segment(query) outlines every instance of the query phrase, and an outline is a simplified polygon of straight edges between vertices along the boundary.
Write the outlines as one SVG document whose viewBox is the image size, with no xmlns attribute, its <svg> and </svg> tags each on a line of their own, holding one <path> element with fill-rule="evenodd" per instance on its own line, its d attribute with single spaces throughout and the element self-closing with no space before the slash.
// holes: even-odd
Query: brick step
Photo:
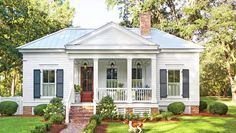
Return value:
<svg viewBox="0 0 236 133">
<path fill-rule="evenodd" d="M 71 106 L 72 110 L 73 108 L 78 109 L 93 109 L 93 106 Z"/>
<path fill-rule="evenodd" d="M 93 110 L 81 110 L 74 109 L 70 110 L 70 112 L 93 112 Z"/>
<path fill-rule="evenodd" d="M 68 116 L 73 117 L 75 116 L 76 117 L 91 117 L 93 115 L 89 114 L 71 114 Z"/>
</svg>

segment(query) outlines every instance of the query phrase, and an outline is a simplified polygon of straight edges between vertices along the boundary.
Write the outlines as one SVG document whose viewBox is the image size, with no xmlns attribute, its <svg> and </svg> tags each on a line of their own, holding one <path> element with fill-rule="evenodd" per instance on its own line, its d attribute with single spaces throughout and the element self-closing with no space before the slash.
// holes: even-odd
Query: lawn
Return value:
<svg viewBox="0 0 236 133">
<path fill-rule="evenodd" d="M 235 122 L 236 124 L 236 119 L 234 118 L 211 117 L 194 116 L 183 116 L 179 118 L 182 119 L 178 122 L 150 122 L 144 123 L 143 133 L 157 133 L 159 132 L 163 133 L 219 133 L 217 132 L 226 133 L 235 133 L 236 129 Z M 106 123 L 104 124 L 108 124 L 107 133 L 127 133 L 128 131 L 128 125 L 127 125 L 120 123 Z"/>
<path fill-rule="evenodd" d="M 214 117 L 194 116 L 184 116 L 180 117 L 180 121 L 178 122 L 148 122 L 144 124 L 144 128 L 143 129 L 144 133 L 156 133 L 160 132 L 169 133 L 219 133 L 217 132 L 226 133 L 235 133 L 236 131 L 236 127 L 235 122 L 236 124 L 236 118 L 230 117 Z M 210 97 L 201 97 L 201 101 L 202 100 L 206 101 L 209 104 L 215 101 L 222 102 L 228 105 L 229 109 L 228 114 L 235 115 L 236 117 L 236 104 L 232 102 L 230 98 Z M 110 122 L 112 123 L 105 123 L 103 124 L 108 124 L 107 132 L 110 133 L 127 133 L 128 131 L 128 125 L 127 125 L 120 123 L 114 123 Z"/>
<path fill-rule="evenodd" d="M 42 124 L 41 120 L 43 119 L 40 117 L 0 117 L 0 133 L 30 133 L 31 130 L 37 125 L 38 125 Z"/>
</svg>

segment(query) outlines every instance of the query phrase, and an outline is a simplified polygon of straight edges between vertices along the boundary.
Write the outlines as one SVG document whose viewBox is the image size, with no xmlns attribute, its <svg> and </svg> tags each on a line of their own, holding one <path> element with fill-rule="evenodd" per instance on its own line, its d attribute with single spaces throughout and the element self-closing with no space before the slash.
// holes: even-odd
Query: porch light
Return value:
<svg viewBox="0 0 236 133">
<path fill-rule="evenodd" d="M 139 62 L 135 65 L 137 65 L 137 68 L 141 68 L 141 63 Z"/>
<path fill-rule="evenodd" d="M 115 64 L 113 62 L 110 64 L 111 68 L 115 68 L 114 67 Z"/>
<path fill-rule="evenodd" d="M 86 62 L 82 65 L 84 65 L 84 69 L 88 68 L 87 67 L 87 63 Z"/>
<path fill-rule="evenodd" d="M 116 64 L 115 61 L 111 60 L 113 61 L 109 61 L 109 63 L 111 68 L 114 68 L 115 64 Z"/>
<path fill-rule="evenodd" d="M 88 62 L 86 61 L 84 61 L 83 65 L 84 69 L 87 69 L 88 65 Z"/>
</svg>

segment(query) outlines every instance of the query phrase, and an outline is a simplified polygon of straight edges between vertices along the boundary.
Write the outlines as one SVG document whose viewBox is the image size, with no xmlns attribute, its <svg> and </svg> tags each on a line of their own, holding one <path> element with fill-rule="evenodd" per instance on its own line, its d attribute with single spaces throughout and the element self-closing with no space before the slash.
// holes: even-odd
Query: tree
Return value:
<svg viewBox="0 0 236 133">
<path fill-rule="evenodd" d="M 152 13 L 152 27 L 160 29 L 185 39 L 200 43 L 205 46 L 206 50 L 201 57 L 201 89 L 206 91 L 211 90 L 209 94 L 218 95 L 223 93 L 226 97 L 226 93 L 231 87 L 233 100 L 236 101 L 236 58 L 235 27 L 236 23 L 235 22 L 236 17 L 235 15 L 236 3 L 232 0 L 226 0 L 222 1 L 216 0 L 189 0 L 185 1 L 171 0 L 120 0 L 107 0 L 107 4 L 109 8 L 116 6 L 121 6 L 121 14 L 127 13 L 128 16 L 131 21 L 132 27 L 137 27 L 139 24 L 139 15 L 140 13 L 148 11 Z M 122 8 L 126 5 L 127 8 Z"/>
<path fill-rule="evenodd" d="M 74 9 L 69 6 L 68 0 L 32 0 L 1 0 L 0 3 L 0 56 L 0 75 L 5 78 L 1 81 L 2 86 L 0 86 L 0 95 L 13 95 L 16 93 L 15 90 L 19 92 L 21 88 L 20 84 L 22 75 L 21 73 L 22 65 L 22 56 L 15 47 L 17 47 L 31 41 L 63 28 L 67 27 L 71 25 L 74 12 Z"/>
<path fill-rule="evenodd" d="M 230 83 L 232 95 L 232 99 L 235 103 L 236 101 L 236 30 L 236 22 L 235 24 L 236 18 L 236 3 L 232 1 L 228 1 L 223 3 L 218 6 L 212 8 L 211 11 L 211 17 L 210 17 L 208 26 L 209 28 L 207 35 L 211 38 L 208 44 L 210 46 L 213 48 L 218 48 L 218 49 L 215 54 L 219 54 L 221 58 L 220 59 L 219 61 L 223 62 L 221 66 L 227 70 L 227 77 Z"/>
</svg>

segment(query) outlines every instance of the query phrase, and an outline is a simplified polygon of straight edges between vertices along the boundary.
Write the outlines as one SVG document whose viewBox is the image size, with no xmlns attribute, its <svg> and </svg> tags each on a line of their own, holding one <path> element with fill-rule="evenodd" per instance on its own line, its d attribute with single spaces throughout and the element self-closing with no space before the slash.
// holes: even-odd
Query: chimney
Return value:
<svg viewBox="0 0 236 133">
<path fill-rule="evenodd" d="M 141 13 L 140 16 L 140 31 L 142 36 L 149 37 L 151 33 L 151 13 L 149 12 L 143 12 L 145 13 Z"/>
</svg>

